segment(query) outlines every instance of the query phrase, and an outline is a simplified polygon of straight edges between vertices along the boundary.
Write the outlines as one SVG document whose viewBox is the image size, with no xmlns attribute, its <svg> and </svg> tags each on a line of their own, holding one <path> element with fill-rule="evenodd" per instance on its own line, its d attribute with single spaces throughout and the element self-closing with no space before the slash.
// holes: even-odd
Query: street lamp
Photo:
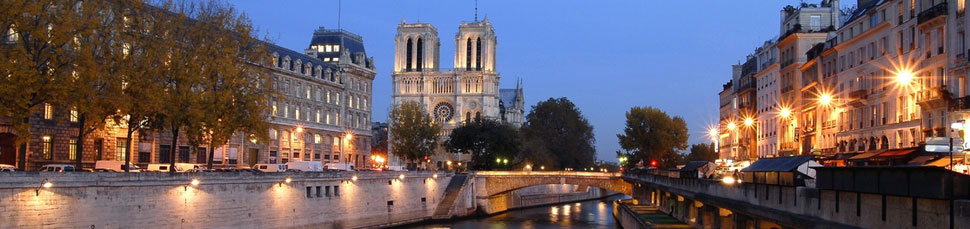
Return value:
<svg viewBox="0 0 970 229">
<path fill-rule="evenodd" d="M 831 104 L 832 100 L 833 100 L 832 95 L 831 95 L 827 93 L 824 93 L 820 95 L 819 99 L 819 103 L 823 105 L 827 105 Z"/>
<path fill-rule="evenodd" d="M 896 84 L 905 85 L 909 85 L 911 84 L 914 77 L 913 73 L 905 69 L 898 72 L 894 80 L 898 83 Z"/>
<path fill-rule="evenodd" d="M 733 122 L 729 122 L 727 126 L 727 129 L 730 130 L 734 130 L 736 128 L 736 124 Z"/>
<path fill-rule="evenodd" d="M 791 109 L 786 107 L 787 108 L 781 108 L 779 114 L 782 118 L 786 118 L 786 119 L 790 117 L 791 115 Z"/>
<path fill-rule="evenodd" d="M 754 122 L 753 118 L 749 117 L 745 118 L 744 122 L 743 122 L 746 127 L 750 127 L 752 126 Z"/>
</svg>

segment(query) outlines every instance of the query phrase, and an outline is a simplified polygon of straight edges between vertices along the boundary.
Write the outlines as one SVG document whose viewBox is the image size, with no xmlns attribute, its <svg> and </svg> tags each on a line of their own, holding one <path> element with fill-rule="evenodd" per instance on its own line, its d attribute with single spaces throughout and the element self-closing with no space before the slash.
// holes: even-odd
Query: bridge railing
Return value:
<svg viewBox="0 0 970 229">
<path fill-rule="evenodd" d="M 572 176 L 595 177 L 620 177 L 623 175 L 618 172 L 594 172 L 572 171 L 476 171 L 475 174 L 482 176 Z"/>
</svg>

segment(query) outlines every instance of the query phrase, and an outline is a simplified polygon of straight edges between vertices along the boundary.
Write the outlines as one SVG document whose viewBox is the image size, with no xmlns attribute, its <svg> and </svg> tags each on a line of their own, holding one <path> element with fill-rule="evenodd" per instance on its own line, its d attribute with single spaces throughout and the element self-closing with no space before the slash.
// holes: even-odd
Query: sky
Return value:
<svg viewBox="0 0 970 229">
<path fill-rule="evenodd" d="M 616 162 L 616 150 L 621 150 L 616 135 L 623 132 L 625 113 L 635 106 L 649 106 L 661 109 L 671 116 L 681 116 L 687 121 L 691 144 L 710 142 L 706 129 L 718 121 L 718 94 L 731 76 L 731 64 L 737 64 L 765 41 L 778 36 L 780 12 L 785 5 L 800 3 L 796 0 L 744 1 L 630 1 L 613 0 L 595 1 L 561 0 L 557 1 L 481 0 L 478 4 L 479 19 L 488 16 L 498 38 L 496 67 L 501 76 L 501 88 L 514 88 L 517 78 L 522 80 L 527 111 L 538 102 L 551 98 L 565 97 L 574 102 L 595 129 L 597 159 Z M 363 36 L 367 55 L 375 58 L 377 73 L 373 85 L 373 104 L 372 121 L 385 121 L 391 105 L 391 75 L 394 55 L 394 36 L 402 18 L 409 23 L 420 22 L 433 24 L 439 31 L 442 69 L 453 68 L 454 38 L 460 22 L 475 20 L 475 0 L 357 0 L 340 2 L 338 18 L 338 0 L 290 0 L 284 1 L 234 0 L 229 3 L 249 17 L 258 31 L 278 45 L 301 52 L 308 47 L 313 31 L 321 26 L 331 29 L 339 27 Z M 843 1 L 843 8 L 855 1 Z"/>
</svg>

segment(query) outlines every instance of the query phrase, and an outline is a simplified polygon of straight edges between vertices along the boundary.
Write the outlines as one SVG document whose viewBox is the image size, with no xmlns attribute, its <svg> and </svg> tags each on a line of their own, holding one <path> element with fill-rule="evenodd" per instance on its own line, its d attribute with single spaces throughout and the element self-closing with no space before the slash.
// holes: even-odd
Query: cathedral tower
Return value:
<svg viewBox="0 0 970 229">
<path fill-rule="evenodd" d="M 395 63 L 394 72 L 437 71 L 439 68 L 439 50 L 440 44 L 437 30 L 433 25 L 420 23 L 408 24 L 402 19 L 401 24 L 398 25 L 398 33 L 395 39 Z"/>
<path fill-rule="evenodd" d="M 487 15 L 483 21 L 478 21 L 460 24 L 459 31 L 456 35 L 456 43 L 455 60 L 454 65 L 456 70 L 473 71 L 487 71 L 491 72 L 495 71 L 495 56 L 496 38 L 493 28 L 488 20 Z"/>
</svg>

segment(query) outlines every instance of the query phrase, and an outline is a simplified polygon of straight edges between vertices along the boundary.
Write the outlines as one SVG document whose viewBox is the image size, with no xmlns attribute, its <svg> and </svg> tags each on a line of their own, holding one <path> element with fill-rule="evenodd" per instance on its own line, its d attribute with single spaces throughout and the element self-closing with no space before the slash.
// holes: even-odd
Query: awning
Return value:
<svg viewBox="0 0 970 229">
<path fill-rule="evenodd" d="M 924 166 L 930 166 L 945 167 L 949 165 L 950 163 L 950 157 L 948 156 L 944 156 L 937 159 L 935 160 L 925 164 Z M 963 157 L 952 157 L 953 161 L 951 162 L 955 163 L 958 163 L 963 161 Z"/>
<path fill-rule="evenodd" d="M 878 157 L 894 158 L 897 157 L 905 157 L 912 153 L 916 151 L 916 148 L 907 148 L 905 149 L 900 149 L 890 150 L 878 155 Z"/>
<path fill-rule="evenodd" d="M 921 166 L 922 166 L 928 162 L 926 161 L 930 161 L 936 158 L 936 156 L 929 155 L 926 155 L 922 156 L 918 156 L 908 162 L 908 165 Z"/>
<path fill-rule="evenodd" d="M 886 150 L 879 150 L 877 151 L 873 151 L 867 152 L 850 157 L 849 160 L 863 160 L 868 159 L 875 156 L 880 154 L 886 152 Z"/>
</svg>

